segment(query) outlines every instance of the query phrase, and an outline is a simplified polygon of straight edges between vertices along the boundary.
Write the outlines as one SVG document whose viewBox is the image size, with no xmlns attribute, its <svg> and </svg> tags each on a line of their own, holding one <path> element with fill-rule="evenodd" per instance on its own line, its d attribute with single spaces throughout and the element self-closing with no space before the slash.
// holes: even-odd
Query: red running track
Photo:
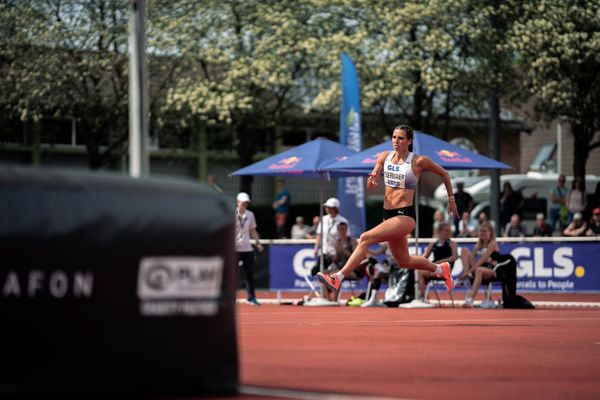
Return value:
<svg viewBox="0 0 600 400">
<path fill-rule="evenodd" d="M 448 308 L 414 309 L 328 307 L 308 307 L 265 304 L 259 307 L 240 303 L 237 310 L 242 394 L 234 398 L 332 398 L 331 394 L 342 395 L 334 398 L 357 398 L 361 396 L 421 399 L 462 399 L 475 398 L 498 399 L 600 399 L 600 308 L 554 308 L 530 310 L 476 309 Z M 287 389 L 282 392 L 269 389 Z"/>
</svg>

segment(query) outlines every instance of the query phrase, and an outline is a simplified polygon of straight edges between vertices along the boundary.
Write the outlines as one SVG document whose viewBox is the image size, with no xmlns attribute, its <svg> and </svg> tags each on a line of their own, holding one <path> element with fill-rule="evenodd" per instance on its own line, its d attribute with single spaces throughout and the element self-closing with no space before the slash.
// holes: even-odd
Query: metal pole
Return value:
<svg viewBox="0 0 600 400">
<path fill-rule="evenodd" d="M 415 211 L 416 215 L 415 238 L 415 244 L 416 250 L 415 254 L 418 256 L 420 255 L 419 240 L 420 231 L 419 228 L 419 191 L 420 179 L 417 183 L 415 193 Z M 418 297 L 422 295 L 419 291 L 419 270 L 415 269 L 413 271 L 415 279 L 414 285 L 415 291 L 415 298 L 420 298 Z"/>
<path fill-rule="evenodd" d="M 562 173 L 562 125 L 560 119 L 559 119 L 557 123 L 557 173 L 560 174 Z"/>
<path fill-rule="evenodd" d="M 130 55 L 129 74 L 129 172 L 131 177 L 144 177 L 149 175 L 149 162 L 147 149 L 148 137 L 148 97 L 147 74 L 145 55 L 145 18 L 146 0 L 130 0 L 129 20 L 130 36 L 129 51 Z"/>
<path fill-rule="evenodd" d="M 490 157 L 496 160 L 500 160 L 500 156 L 501 152 L 500 147 L 500 106 L 498 97 L 495 92 L 491 92 L 489 100 L 490 113 L 489 136 L 489 149 Z M 502 222 L 500 220 L 500 172 L 497 168 L 490 171 L 490 213 L 490 217 L 496 224 L 496 234 L 501 235 Z"/>
<path fill-rule="evenodd" d="M 420 233 L 419 226 L 419 218 L 420 220 L 419 213 L 419 182 L 417 182 L 417 184 L 414 197 L 415 197 L 415 206 L 416 220 L 415 233 L 415 237 L 416 255 L 420 255 L 419 246 L 419 237 Z"/>
<path fill-rule="evenodd" d="M 320 184 L 319 194 L 320 224 L 320 232 L 319 232 L 321 240 L 320 247 L 320 252 L 319 263 L 320 267 L 319 269 L 321 273 L 325 270 L 324 261 L 324 245 L 323 228 L 324 230 L 323 219 L 324 215 L 323 214 L 324 192 L 323 184 L 324 176 L 324 172 L 320 170 L 319 174 L 320 174 L 319 180 Z M 326 292 L 325 287 L 321 284 L 321 299 L 326 299 Z M 328 298 L 325 300 L 329 300 Z"/>
<path fill-rule="evenodd" d="M 324 192 L 323 185 L 323 172 L 319 172 L 320 176 L 319 181 L 320 182 L 319 189 L 319 197 L 320 219 L 320 231 L 319 233 L 321 241 L 320 246 L 320 256 L 319 261 L 320 269 L 319 267 L 320 272 L 324 272 L 324 254 L 323 221 L 323 202 L 324 204 L 323 197 Z"/>
</svg>

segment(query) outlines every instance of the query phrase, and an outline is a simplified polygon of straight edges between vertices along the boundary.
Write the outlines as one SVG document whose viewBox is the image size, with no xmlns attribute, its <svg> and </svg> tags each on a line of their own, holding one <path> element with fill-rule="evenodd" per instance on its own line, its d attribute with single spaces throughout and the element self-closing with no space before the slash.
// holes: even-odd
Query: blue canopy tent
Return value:
<svg viewBox="0 0 600 400">
<path fill-rule="evenodd" d="M 490 158 L 486 157 L 450 143 L 431 135 L 415 130 L 413 140 L 413 152 L 429 157 L 435 162 L 448 170 L 459 169 L 513 169 L 511 166 Z M 391 140 L 385 142 L 362 151 L 335 162 L 327 166 L 327 170 L 340 175 L 361 175 L 370 173 L 375 165 L 379 153 L 386 151 L 393 150 Z"/>
<path fill-rule="evenodd" d="M 282 176 L 304 178 L 321 178 L 327 175 L 334 177 L 347 174 L 326 170 L 325 167 L 333 162 L 343 159 L 355 154 L 356 152 L 340 144 L 325 138 L 317 138 L 313 140 L 287 150 L 237 170 L 230 174 L 230 176 L 252 175 L 253 176 Z"/>
<path fill-rule="evenodd" d="M 322 221 L 323 217 L 323 181 L 325 177 L 345 176 L 347 174 L 326 170 L 325 166 L 343 158 L 351 156 L 356 152 L 340 144 L 325 138 L 318 138 L 257 162 L 237 170 L 230 174 L 230 176 L 250 175 L 255 176 L 280 176 L 300 178 L 319 178 L 320 182 L 319 187 L 320 220 Z M 322 271 L 323 268 L 323 253 L 321 250 L 320 265 Z"/>
</svg>

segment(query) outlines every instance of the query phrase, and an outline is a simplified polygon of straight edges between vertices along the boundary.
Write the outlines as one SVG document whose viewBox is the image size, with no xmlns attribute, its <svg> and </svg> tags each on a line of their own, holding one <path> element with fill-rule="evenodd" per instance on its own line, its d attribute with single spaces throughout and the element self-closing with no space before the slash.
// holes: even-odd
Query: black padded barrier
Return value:
<svg viewBox="0 0 600 400">
<path fill-rule="evenodd" d="M 50 172 L 28 169 L 0 168 L 0 343 L 0 398 L 25 397 L 140 397 L 201 396 L 236 392 L 239 379 L 235 315 L 236 272 L 235 267 L 233 208 L 225 198 L 198 184 L 87 173 Z"/>
</svg>

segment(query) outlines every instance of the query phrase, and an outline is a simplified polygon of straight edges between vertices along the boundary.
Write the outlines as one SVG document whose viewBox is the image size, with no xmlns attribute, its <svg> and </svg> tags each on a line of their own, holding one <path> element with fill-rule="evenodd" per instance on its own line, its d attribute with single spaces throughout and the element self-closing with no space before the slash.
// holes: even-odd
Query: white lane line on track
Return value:
<svg viewBox="0 0 600 400">
<path fill-rule="evenodd" d="M 600 308 L 600 302 L 585 302 L 563 301 L 532 301 L 532 304 L 537 307 L 558 307 L 556 308 L 566 307 L 573 308 L 571 307 L 582 308 Z M 278 305 L 279 304 L 278 300 L 274 299 L 259 299 L 260 302 L 264 304 Z M 441 304 L 448 306 L 453 304 L 450 300 L 441 300 Z M 237 299 L 237 304 L 244 304 L 249 305 L 248 301 L 241 299 Z M 455 305 L 461 306 L 465 301 L 455 300 Z M 290 303 L 285 305 L 291 305 Z"/>
<path fill-rule="evenodd" d="M 478 318 L 460 319 L 414 319 L 392 320 L 363 320 L 341 321 L 337 320 L 319 321 L 300 321 L 296 320 L 284 321 L 237 321 L 238 324 L 275 324 L 279 325 L 290 324 L 320 325 L 333 324 L 343 325 L 368 324 L 403 324 L 426 323 L 454 323 L 465 322 L 469 323 L 486 322 L 490 322 L 494 323 L 501 322 L 509 322 L 522 321 L 533 322 L 556 321 L 600 321 L 600 317 L 575 317 L 571 318 L 488 318 L 482 319 Z"/>
<path fill-rule="evenodd" d="M 332 400 L 341 400 L 345 399 L 356 400 L 412 400 L 407 398 L 396 398 L 358 395 L 344 394 L 335 394 L 323 392 L 306 391 L 272 388 L 248 386 L 241 386 L 237 389 L 239 393 L 247 395 L 252 395 L 264 397 L 274 397 L 294 399 L 305 400 L 315 399 Z"/>
</svg>

